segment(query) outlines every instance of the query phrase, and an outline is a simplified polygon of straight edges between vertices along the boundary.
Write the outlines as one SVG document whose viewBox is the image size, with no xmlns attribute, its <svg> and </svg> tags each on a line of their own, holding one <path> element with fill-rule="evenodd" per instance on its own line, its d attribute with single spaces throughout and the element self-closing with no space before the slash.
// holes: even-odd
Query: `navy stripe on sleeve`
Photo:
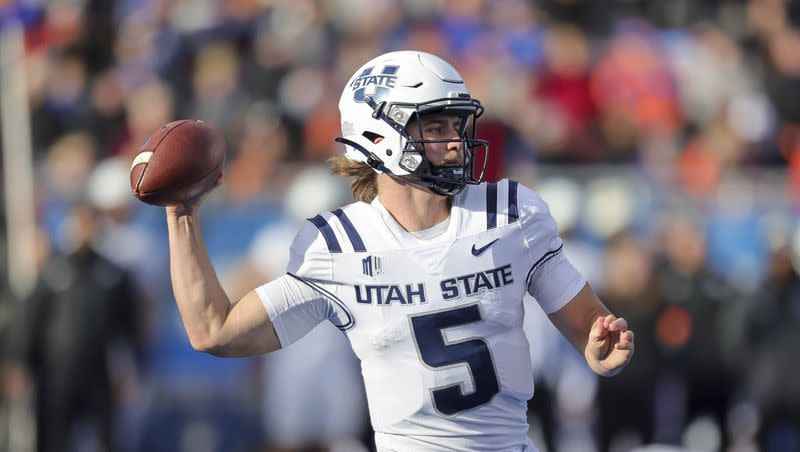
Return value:
<svg viewBox="0 0 800 452">
<path fill-rule="evenodd" d="M 322 215 L 318 215 L 309 219 L 307 219 L 319 229 L 322 234 L 331 253 L 341 253 L 342 251 L 341 247 L 331 227 Z"/>
<path fill-rule="evenodd" d="M 497 183 L 488 183 L 486 190 L 486 202 L 487 224 L 487 229 L 494 229 L 497 225 Z"/>
<path fill-rule="evenodd" d="M 563 248 L 563 243 L 559 248 L 547 252 L 535 263 L 533 265 L 529 271 L 526 278 L 526 286 L 530 287 L 530 281 L 534 271 L 539 267 L 545 263 L 560 252 L 561 252 Z"/>
<path fill-rule="evenodd" d="M 508 187 L 509 188 L 508 195 L 508 224 L 518 221 L 519 216 L 518 211 L 517 200 L 518 182 L 510 179 Z"/>
<path fill-rule="evenodd" d="M 355 252 L 365 252 L 366 250 L 365 246 L 360 236 L 355 228 L 352 223 L 343 211 L 342 209 L 338 209 L 332 212 L 338 217 L 344 228 L 347 235 L 350 240 Z"/>
<path fill-rule="evenodd" d="M 288 275 L 306 285 L 319 292 L 324 297 L 338 305 L 347 317 L 347 321 L 342 325 L 333 325 L 342 331 L 346 331 L 355 326 L 355 319 L 347 308 L 343 301 L 330 292 L 318 285 L 310 281 L 287 272 Z"/>
</svg>

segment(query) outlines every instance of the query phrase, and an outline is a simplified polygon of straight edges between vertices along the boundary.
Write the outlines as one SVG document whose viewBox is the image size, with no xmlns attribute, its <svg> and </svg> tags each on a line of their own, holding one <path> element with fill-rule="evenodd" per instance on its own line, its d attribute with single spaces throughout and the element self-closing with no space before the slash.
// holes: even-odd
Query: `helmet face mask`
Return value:
<svg viewBox="0 0 800 452">
<path fill-rule="evenodd" d="M 483 110 L 474 100 L 454 105 L 452 100 L 444 99 L 432 102 L 450 102 L 447 106 L 434 109 L 423 105 L 416 105 L 413 120 L 409 122 L 407 129 L 410 139 L 408 139 L 405 152 L 417 154 L 412 160 L 417 164 L 413 166 L 407 164 L 408 156 L 404 156 L 399 163 L 402 168 L 418 178 L 417 184 L 422 185 L 434 192 L 443 195 L 455 194 L 468 184 L 476 184 L 481 181 L 486 163 L 485 152 L 480 159 L 476 154 L 487 147 L 486 141 L 474 139 L 477 118 L 482 114 Z M 452 142 L 458 144 L 458 155 L 455 161 L 443 162 L 437 165 L 431 155 L 432 147 L 450 147 Z M 449 120 L 457 118 L 459 124 L 451 131 L 445 131 L 443 137 L 428 137 L 425 130 L 430 117 L 434 118 L 434 122 L 442 121 L 449 130 Z M 476 161 L 482 162 L 477 175 L 475 165 Z"/>
<path fill-rule="evenodd" d="M 421 186 L 441 195 L 455 195 L 468 184 L 478 184 L 482 179 L 486 163 L 487 141 L 474 139 L 477 119 L 484 112 L 480 102 L 471 97 L 459 74 L 444 60 L 423 52 L 401 51 L 383 55 L 369 62 L 357 71 L 344 91 L 340 100 L 343 136 L 336 139 L 346 145 L 346 157 L 352 160 L 364 162 L 378 172 L 385 172 L 406 182 Z M 424 119 L 432 116 L 439 117 L 459 118 L 457 130 L 433 137 L 426 137 L 423 128 Z M 452 147 L 453 141 L 458 143 L 459 160 L 436 165 L 430 160 L 432 147 Z"/>
</svg>

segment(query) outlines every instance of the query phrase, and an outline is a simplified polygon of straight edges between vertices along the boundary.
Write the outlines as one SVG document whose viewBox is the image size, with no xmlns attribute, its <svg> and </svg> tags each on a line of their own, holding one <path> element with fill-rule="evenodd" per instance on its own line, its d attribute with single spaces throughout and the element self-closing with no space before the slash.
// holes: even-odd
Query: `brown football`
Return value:
<svg viewBox="0 0 800 452">
<path fill-rule="evenodd" d="M 130 182 L 134 195 L 143 202 L 154 205 L 165 206 L 182 204 L 200 195 L 214 186 L 218 179 L 224 163 L 226 151 L 224 139 L 219 131 L 204 121 L 188 119 L 171 122 L 154 131 L 140 147 L 131 167 Z"/>
</svg>

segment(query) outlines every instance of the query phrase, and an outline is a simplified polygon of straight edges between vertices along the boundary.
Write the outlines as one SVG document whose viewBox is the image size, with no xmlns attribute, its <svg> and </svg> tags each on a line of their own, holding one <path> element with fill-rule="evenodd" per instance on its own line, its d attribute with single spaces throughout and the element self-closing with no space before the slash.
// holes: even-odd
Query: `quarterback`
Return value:
<svg viewBox="0 0 800 452">
<path fill-rule="evenodd" d="M 547 204 L 534 192 L 512 180 L 481 183 L 488 143 L 475 138 L 476 123 L 483 111 L 481 103 L 472 97 L 457 70 L 440 58 L 423 52 L 403 51 L 381 55 L 357 70 L 345 87 L 340 100 L 342 136 L 336 139 L 345 145 L 345 155 L 333 158 L 334 173 L 352 177 L 356 203 L 310 218 L 295 237 L 286 274 L 255 289 L 233 304 L 222 290 L 205 250 L 199 226 L 198 208 L 204 196 L 188 204 L 167 207 L 173 289 L 193 348 L 220 356 L 258 355 L 291 345 L 322 321 L 329 321 L 345 334 L 360 360 L 376 442 L 379 451 L 536 451 L 527 437 L 526 402 L 533 394 L 533 374 L 523 324 L 523 296 L 530 293 L 597 374 L 609 376 L 620 372 L 633 355 L 634 337 L 625 320 L 610 313 L 566 257 Z"/>
</svg>

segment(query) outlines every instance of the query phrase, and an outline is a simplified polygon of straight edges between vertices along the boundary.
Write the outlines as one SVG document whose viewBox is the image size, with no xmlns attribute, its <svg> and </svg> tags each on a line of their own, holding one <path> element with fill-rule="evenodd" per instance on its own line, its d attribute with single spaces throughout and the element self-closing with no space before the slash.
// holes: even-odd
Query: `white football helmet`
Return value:
<svg viewBox="0 0 800 452">
<path fill-rule="evenodd" d="M 396 51 L 376 57 L 357 70 L 344 89 L 339 104 L 341 114 L 342 136 L 335 139 L 346 145 L 346 157 L 352 160 L 366 163 L 378 173 L 384 172 L 421 186 L 441 195 L 452 195 L 462 190 L 466 184 L 478 184 L 482 179 L 486 164 L 486 155 L 476 156 L 478 149 L 488 150 L 488 142 L 474 138 L 477 119 L 484 112 L 479 100 L 472 98 L 461 76 L 449 63 L 434 55 L 416 51 Z M 438 140 L 425 139 L 420 121 L 419 140 L 412 139 L 406 128 L 411 120 L 426 113 L 453 113 L 464 117 L 463 126 L 456 139 Z M 459 164 L 433 166 L 425 156 L 425 144 L 430 143 L 460 141 L 463 155 Z"/>
</svg>

